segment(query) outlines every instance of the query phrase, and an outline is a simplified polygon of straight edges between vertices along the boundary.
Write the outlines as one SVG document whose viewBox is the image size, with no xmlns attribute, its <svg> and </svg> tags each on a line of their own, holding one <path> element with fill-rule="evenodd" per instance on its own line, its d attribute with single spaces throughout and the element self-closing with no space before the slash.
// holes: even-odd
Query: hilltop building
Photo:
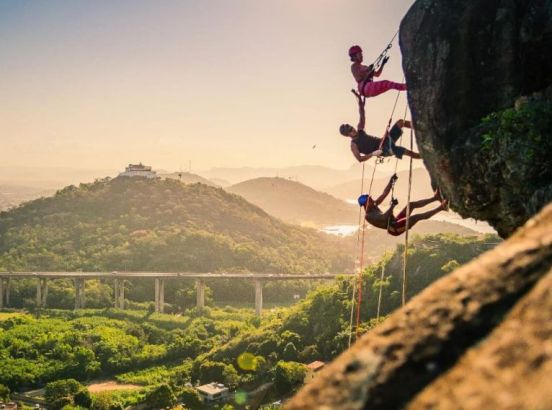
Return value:
<svg viewBox="0 0 552 410">
<path fill-rule="evenodd" d="M 207 384 L 196 387 L 196 389 L 199 393 L 202 398 L 204 403 L 213 403 L 223 401 L 228 397 L 229 393 L 229 389 L 222 384 L 213 382 L 208 384 Z"/>
<path fill-rule="evenodd" d="M 141 163 L 137 164 L 129 164 L 125 169 L 125 171 L 120 173 L 119 176 L 130 177 L 137 177 L 156 178 L 157 176 L 156 171 L 152 171 L 152 166 L 146 166 Z"/>
</svg>

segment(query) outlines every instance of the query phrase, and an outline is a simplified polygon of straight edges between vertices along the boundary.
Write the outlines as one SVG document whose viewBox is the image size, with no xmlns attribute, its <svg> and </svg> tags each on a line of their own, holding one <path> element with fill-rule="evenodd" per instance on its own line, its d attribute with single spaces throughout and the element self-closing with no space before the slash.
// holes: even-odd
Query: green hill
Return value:
<svg viewBox="0 0 552 410">
<path fill-rule="evenodd" d="M 231 269 L 265 272 L 339 272 L 352 266 L 351 252 L 340 251 L 341 241 L 311 230 L 287 225 L 236 195 L 230 194 L 221 189 L 200 184 L 186 185 L 171 179 L 116 178 L 100 180 L 93 183 L 67 187 L 50 197 L 28 202 L 12 210 L 0 213 L 0 270 L 119 270 L 192 271 L 201 272 Z"/>
<path fill-rule="evenodd" d="M 274 178 L 262 177 L 240 183 L 225 189 L 243 197 L 248 201 L 260 207 L 270 214 L 278 217 L 287 222 L 299 224 L 321 225 L 342 224 L 355 224 L 359 213 L 356 207 L 325 193 L 319 192 L 301 183 L 282 178 Z"/>
</svg>

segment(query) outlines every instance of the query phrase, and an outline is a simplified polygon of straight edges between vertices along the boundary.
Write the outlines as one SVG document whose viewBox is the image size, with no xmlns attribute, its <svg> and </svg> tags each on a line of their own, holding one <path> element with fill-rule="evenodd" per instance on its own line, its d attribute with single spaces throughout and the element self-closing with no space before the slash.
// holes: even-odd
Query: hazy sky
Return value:
<svg viewBox="0 0 552 410">
<path fill-rule="evenodd" d="M 279 167 L 308 164 L 347 169 L 354 161 L 347 141 L 336 130 L 342 122 L 357 123 L 357 108 L 350 90 L 355 84 L 350 72 L 347 48 L 358 43 L 365 49 L 365 60 L 373 60 L 394 34 L 412 0 L 88 0 L 46 1 L 0 0 L 0 161 L 7 166 L 50 166 L 121 169 L 129 162 L 141 162 L 165 169 L 187 168 L 190 159 L 194 170 L 224 166 Z M 381 137 L 396 94 L 390 92 L 367 102 L 367 131 Z M 395 41 L 391 60 L 381 78 L 402 81 L 398 45 Z M 405 98 L 401 98 L 399 111 L 404 110 Z"/>
</svg>

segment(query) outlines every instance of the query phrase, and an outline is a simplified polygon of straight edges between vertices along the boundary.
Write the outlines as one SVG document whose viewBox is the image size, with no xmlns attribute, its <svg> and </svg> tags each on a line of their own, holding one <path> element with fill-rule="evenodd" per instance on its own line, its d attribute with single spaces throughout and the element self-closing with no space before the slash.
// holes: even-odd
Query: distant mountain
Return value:
<svg viewBox="0 0 552 410">
<path fill-rule="evenodd" d="M 279 177 L 293 180 L 317 189 L 349 181 L 361 175 L 361 164 L 356 163 L 346 170 L 339 170 L 321 166 L 299 166 L 283 168 L 214 168 L 210 170 L 200 172 L 201 175 L 209 179 L 221 178 L 234 184 L 261 177 Z M 371 165 L 366 165 L 366 172 L 372 172 Z M 376 171 L 376 177 L 384 175 Z"/>
<path fill-rule="evenodd" d="M 411 200 L 426 198 L 432 195 L 433 191 L 431 187 L 430 176 L 425 168 L 417 168 L 413 170 Z M 331 186 L 327 186 L 323 191 L 328 193 L 338 198 L 344 199 L 356 199 L 359 195 L 362 182 L 360 178 Z M 406 203 L 408 191 L 409 171 L 402 171 L 397 174 L 399 177 L 395 187 L 395 195 L 401 203 Z M 384 189 L 389 181 L 389 177 L 380 177 L 374 179 L 371 192 L 375 196 L 379 195 Z M 365 174 L 370 176 L 364 179 L 364 192 L 367 193 L 369 188 L 371 174 Z"/>
<path fill-rule="evenodd" d="M 174 179 L 186 184 L 201 183 L 211 186 L 219 186 L 212 181 L 195 174 L 187 172 L 174 172 L 172 173 L 158 173 L 158 176 L 164 178 Z"/>
<path fill-rule="evenodd" d="M 336 224 L 349 224 L 356 223 L 358 212 L 358 208 L 328 194 L 317 191 L 301 183 L 282 178 L 274 178 L 262 177 L 240 183 L 226 188 L 227 191 L 240 195 L 250 202 L 258 206 L 270 214 L 288 222 L 297 224 L 321 226 Z"/>
<path fill-rule="evenodd" d="M 34 200 L 9 211 L 0 213 L 0 270 L 90 270 L 181 271 L 204 272 L 220 270 L 246 270 L 260 272 L 339 272 L 352 267 L 352 253 L 343 248 L 343 240 L 308 229 L 285 224 L 239 196 L 202 184 L 186 185 L 171 179 L 117 178 L 99 180 L 93 183 L 69 186 L 59 191 L 52 197 Z"/>
</svg>

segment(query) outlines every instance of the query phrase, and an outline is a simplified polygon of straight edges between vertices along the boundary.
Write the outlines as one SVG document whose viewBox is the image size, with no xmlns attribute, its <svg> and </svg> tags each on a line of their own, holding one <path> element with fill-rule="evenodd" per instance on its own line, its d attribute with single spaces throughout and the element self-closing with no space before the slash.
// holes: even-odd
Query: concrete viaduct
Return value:
<svg viewBox="0 0 552 410">
<path fill-rule="evenodd" d="M 263 301 L 263 282 L 287 280 L 332 280 L 339 276 L 351 276 L 355 274 L 265 274 L 257 273 L 253 274 L 233 273 L 169 273 L 147 272 L 17 272 L 0 272 L 0 308 L 8 307 L 10 303 L 10 284 L 12 280 L 36 278 L 36 308 L 45 308 L 48 291 L 48 281 L 59 279 L 73 279 L 75 286 L 75 309 L 81 309 L 85 307 L 85 280 L 113 280 L 114 296 L 114 308 L 124 309 L 124 281 L 134 279 L 151 279 L 155 281 L 155 311 L 163 314 L 164 306 L 165 281 L 169 280 L 188 279 L 195 279 L 197 296 L 195 305 L 199 308 L 203 308 L 205 303 L 205 280 L 230 279 L 251 280 L 255 288 L 255 310 L 257 315 L 261 316 Z"/>
</svg>

